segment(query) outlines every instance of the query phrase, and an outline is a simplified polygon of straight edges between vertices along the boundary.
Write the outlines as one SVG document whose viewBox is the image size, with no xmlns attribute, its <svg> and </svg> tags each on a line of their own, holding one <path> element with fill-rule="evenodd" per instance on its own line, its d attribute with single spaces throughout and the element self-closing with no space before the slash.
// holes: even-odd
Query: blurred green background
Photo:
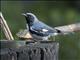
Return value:
<svg viewBox="0 0 80 60">
<path fill-rule="evenodd" d="M 20 29 L 25 29 L 26 27 L 26 21 L 24 17 L 25 16 L 20 15 L 23 13 L 30 12 L 35 14 L 38 18 L 40 20 L 52 27 L 59 26 L 61 26 L 69 24 L 76 23 L 80 22 L 80 1 L 76 2 L 78 1 L 75 2 L 59 1 L 1 1 L 1 11 L 3 14 L 8 24 L 13 35 L 16 41 L 17 39 L 18 41 L 18 37 L 16 35 L 17 31 L 18 33 Z M 56 42 L 57 40 L 60 44 L 59 53 L 59 60 L 80 60 L 80 32 L 76 32 L 73 34 L 71 34 L 63 36 L 56 36 Z M 2 29 L 0 35 L 1 35 L 1 39 L 5 39 L 4 33 L 2 31 Z"/>
</svg>

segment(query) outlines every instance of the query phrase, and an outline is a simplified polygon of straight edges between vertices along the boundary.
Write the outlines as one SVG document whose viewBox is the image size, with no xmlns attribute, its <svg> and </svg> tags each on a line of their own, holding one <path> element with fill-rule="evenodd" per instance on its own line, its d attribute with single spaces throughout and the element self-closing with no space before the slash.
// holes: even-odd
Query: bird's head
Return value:
<svg viewBox="0 0 80 60">
<path fill-rule="evenodd" d="M 30 13 L 24 13 L 21 15 L 24 15 L 26 17 L 27 23 L 31 25 L 38 20 L 36 16 L 34 14 Z"/>
</svg>

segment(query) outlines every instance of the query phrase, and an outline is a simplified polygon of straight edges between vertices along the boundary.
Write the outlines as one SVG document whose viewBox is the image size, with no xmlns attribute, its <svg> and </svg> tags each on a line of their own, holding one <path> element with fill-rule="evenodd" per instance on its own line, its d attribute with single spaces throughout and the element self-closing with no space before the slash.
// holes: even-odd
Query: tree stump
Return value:
<svg viewBox="0 0 80 60">
<path fill-rule="evenodd" d="M 58 56 L 59 44 L 58 42 L 50 41 L 42 41 L 38 42 L 30 41 L 0 41 L 1 45 L 1 53 L 0 51 L 1 60 L 58 60 Z"/>
</svg>

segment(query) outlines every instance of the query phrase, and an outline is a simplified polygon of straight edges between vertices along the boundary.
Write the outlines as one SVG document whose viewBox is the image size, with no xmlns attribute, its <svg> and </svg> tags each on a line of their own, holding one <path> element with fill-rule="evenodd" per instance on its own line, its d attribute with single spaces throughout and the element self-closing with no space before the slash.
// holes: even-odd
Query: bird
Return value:
<svg viewBox="0 0 80 60">
<path fill-rule="evenodd" d="M 35 14 L 31 13 L 22 13 L 22 15 L 24 15 L 26 19 L 26 24 L 27 22 L 26 26 L 28 30 L 33 38 L 39 41 L 40 40 L 41 41 L 42 39 L 42 41 L 46 40 L 46 42 L 49 38 L 49 37 L 58 35 L 58 32 L 61 32 L 51 27 L 39 20 Z"/>
</svg>

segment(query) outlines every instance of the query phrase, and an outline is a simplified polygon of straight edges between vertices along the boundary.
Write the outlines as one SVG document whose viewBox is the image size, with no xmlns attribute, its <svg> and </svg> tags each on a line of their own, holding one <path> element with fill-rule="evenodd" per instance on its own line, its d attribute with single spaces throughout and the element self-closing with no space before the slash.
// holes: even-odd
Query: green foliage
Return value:
<svg viewBox="0 0 80 60">
<path fill-rule="evenodd" d="M 53 27 L 56 26 L 64 25 L 74 23 L 80 22 L 80 13 L 78 12 L 77 12 L 76 8 L 73 7 L 73 8 L 68 5 L 68 3 L 64 2 L 56 2 L 52 1 L 54 2 L 46 1 L 48 2 L 44 1 L 23 1 L 25 2 L 19 1 L 1 1 L 1 11 L 3 14 L 8 24 L 15 39 L 16 40 L 18 40 L 18 36 L 17 38 L 16 33 L 21 29 L 25 29 L 26 27 L 26 23 L 25 19 L 21 14 L 25 12 L 31 12 L 35 14 L 39 19 L 40 20 Z M 56 38 L 56 42 L 57 40 L 60 44 L 59 56 L 59 60 L 80 60 L 80 36 L 79 38 L 80 34 L 80 33 L 76 32 L 75 34 L 71 34 L 63 36 L 57 36 Z M 4 35 L 1 31 L 0 36 L 1 34 L 1 39 L 4 39 Z"/>
</svg>

